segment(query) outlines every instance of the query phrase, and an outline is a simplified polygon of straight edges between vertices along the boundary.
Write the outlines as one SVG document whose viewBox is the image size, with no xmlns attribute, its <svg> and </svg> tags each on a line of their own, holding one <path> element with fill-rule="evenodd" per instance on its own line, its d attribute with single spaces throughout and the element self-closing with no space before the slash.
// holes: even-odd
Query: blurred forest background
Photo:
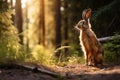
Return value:
<svg viewBox="0 0 120 80">
<path fill-rule="evenodd" d="M 120 35 L 120 0 L 0 0 L 0 62 L 11 62 L 15 61 L 36 62 L 41 64 L 50 65 L 52 64 L 65 65 L 68 63 L 83 63 L 84 61 L 83 53 L 81 50 L 79 43 L 80 43 L 78 38 L 79 34 L 79 31 L 75 30 L 74 27 L 77 23 L 81 19 L 82 11 L 87 8 L 91 8 L 92 9 L 91 22 L 92 28 L 93 30 L 96 34 L 98 38 L 106 37 L 109 36 Z M 120 62 L 120 40 L 119 38 L 114 40 L 103 42 L 102 44 L 105 50 L 105 59 L 107 62 L 111 62 L 119 64 Z"/>
</svg>

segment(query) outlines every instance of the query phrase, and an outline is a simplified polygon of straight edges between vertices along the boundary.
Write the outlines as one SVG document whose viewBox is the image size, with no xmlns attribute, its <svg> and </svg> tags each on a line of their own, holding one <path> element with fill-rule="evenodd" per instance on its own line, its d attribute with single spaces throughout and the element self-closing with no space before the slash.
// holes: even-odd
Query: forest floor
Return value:
<svg viewBox="0 0 120 80">
<path fill-rule="evenodd" d="M 58 76 L 54 76 L 44 73 L 39 72 L 38 74 L 37 70 L 29 70 L 21 68 L 14 67 L 10 67 L 8 68 L 4 67 L 0 68 L 0 80 L 120 80 L 120 65 L 108 65 L 101 68 L 94 67 L 90 66 L 85 66 L 82 64 L 76 64 L 68 65 L 63 67 L 57 66 L 55 66 L 51 68 L 45 67 L 40 65 L 30 64 L 26 64 L 30 66 L 35 66 L 40 68 L 41 69 L 45 70 L 50 71 L 56 74 L 60 74 Z M 13 66 L 15 65 L 10 65 Z"/>
</svg>

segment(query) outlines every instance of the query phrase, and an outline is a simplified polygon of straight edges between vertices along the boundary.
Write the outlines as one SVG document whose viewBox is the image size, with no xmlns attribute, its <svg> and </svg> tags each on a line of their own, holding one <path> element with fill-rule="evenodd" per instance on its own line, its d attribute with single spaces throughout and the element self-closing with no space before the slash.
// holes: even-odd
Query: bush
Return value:
<svg viewBox="0 0 120 80">
<path fill-rule="evenodd" d="M 41 45 L 36 45 L 38 46 L 34 47 L 33 51 L 31 53 L 33 57 L 33 60 L 41 64 L 43 64 L 48 65 L 53 64 L 54 59 L 52 58 L 54 58 L 53 53 L 52 51 L 46 49 Z"/>
<path fill-rule="evenodd" d="M 0 1 L 0 62 L 5 62 L 13 60 L 12 61 L 19 59 L 20 60 L 20 58 L 23 58 L 22 55 L 23 57 L 23 50 L 21 51 L 20 52 L 21 46 L 19 43 L 18 31 L 17 31 L 16 27 L 11 24 L 13 23 L 11 19 L 12 17 L 11 15 L 13 14 L 13 10 L 9 9 L 8 6 L 7 2 L 3 1 Z M 22 60 L 24 59 L 21 59 Z"/>
<path fill-rule="evenodd" d="M 105 56 L 104 54 L 106 62 L 113 63 L 118 63 L 116 64 L 120 63 L 120 39 L 116 39 L 118 40 L 113 40 L 104 44 L 105 52 Z"/>
</svg>

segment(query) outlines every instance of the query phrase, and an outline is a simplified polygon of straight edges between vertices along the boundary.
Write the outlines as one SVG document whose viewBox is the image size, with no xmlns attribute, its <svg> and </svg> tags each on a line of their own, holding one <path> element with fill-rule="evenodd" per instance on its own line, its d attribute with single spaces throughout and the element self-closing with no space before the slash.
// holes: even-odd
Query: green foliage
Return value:
<svg viewBox="0 0 120 80">
<path fill-rule="evenodd" d="M 1 3 L 0 7 L 2 7 L 2 9 L 0 9 L 0 62 L 4 62 L 11 61 L 19 59 L 19 60 L 23 60 L 23 50 L 20 51 L 21 47 L 21 44 L 20 46 L 19 41 L 18 32 L 14 25 L 11 23 L 13 23 L 11 19 L 12 17 L 11 15 L 13 14 L 13 10 L 12 10 L 7 7 L 7 3 L 3 2 L 5 1 L 0 1 L 0 5 Z"/>
<path fill-rule="evenodd" d="M 54 59 L 52 58 L 54 58 L 53 53 L 52 51 L 46 49 L 41 45 L 36 45 L 38 46 L 34 47 L 33 51 L 31 53 L 33 57 L 34 62 L 37 62 L 41 64 L 49 65 L 54 63 Z"/>
<path fill-rule="evenodd" d="M 67 64 L 74 64 L 77 63 L 75 64 L 82 63 L 82 65 L 85 61 L 84 56 L 81 56 L 81 57 L 77 55 L 73 55 L 69 57 L 68 56 L 68 60 Z"/>
<path fill-rule="evenodd" d="M 120 63 L 120 39 L 116 39 L 118 40 L 115 40 L 108 42 L 104 44 L 105 51 L 105 55 L 103 56 L 105 56 L 105 60 L 110 63 Z"/>
<path fill-rule="evenodd" d="M 69 46 L 63 46 L 59 48 L 58 47 L 55 51 L 55 53 L 59 51 L 60 51 L 60 55 L 57 59 L 56 57 L 55 60 L 57 62 L 53 63 L 60 66 L 64 66 L 69 64 L 78 63 L 84 63 L 84 56 L 82 54 L 84 53 L 80 50 L 80 46 L 76 44 L 72 44 Z M 68 52 L 66 53 L 64 52 L 65 48 L 68 48 Z M 67 56 L 64 55 L 67 54 Z"/>
<path fill-rule="evenodd" d="M 79 42 L 72 44 L 70 44 L 71 48 L 71 50 L 70 48 L 68 53 L 71 55 L 77 55 L 81 57 L 82 55 L 83 57 L 83 51 L 82 53 L 81 47 Z"/>
<path fill-rule="evenodd" d="M 40 64 L 38 63 L 49 66 L 50 65 L 55 65 L 64 66 L 68 64 L 79 63 L 84 63 L 84 57 L 79 53 L 83 53 L 81 51 L 77 51 L 73 45 L 71 46 L 62 46 L 60 47 L 55 50 L 53 50 L 49 49 L 49 50 L 42 46 L 42 45 L 39 45 L 35 46 L 31 53 L 31 56 L 29 58 L 28 57 L 26 61 L 29 62 L 34 62 Z M 57 59 L 55 56 L 56 53 L 59 52 L 60 50 L 60 55 Z M 66 54 L 65 51 L 64 52 L 65 48 L 68 48 L 68 52 Z M 64 55 L 67 54 L 67 56 Z"/>
</svg>

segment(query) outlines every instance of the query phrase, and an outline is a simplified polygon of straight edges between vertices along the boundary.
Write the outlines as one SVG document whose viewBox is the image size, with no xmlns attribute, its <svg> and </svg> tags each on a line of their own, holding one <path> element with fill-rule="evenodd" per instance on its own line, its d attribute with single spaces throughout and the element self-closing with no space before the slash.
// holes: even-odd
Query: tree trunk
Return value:
<svg viewBox="0 0 120 80">
<path fill-rule="evenodd" d="M 2 0 L 5 1 L 7 4 L 8 0 L 7 0 Z"/>
<path fill-rule="evenodd" d="M 29 25 L 28 12 L 28 3 L 26 2 L 25 15 L 25 20 L 27 33 L 26 38 L 26 43 L 27 53 L 29 53 Z"/>
<path fill-rule="evenodd" d="M 12 19 L 14 26 L 15 24 L 15 16 L 16 15 L 12 14 Z M 10 5 L 12 9 L 14 9 L 13 2 L 13 0 L 10 0 Z"/>
<path fill-rule="evenodd" d="M 45 8 L 44 8 L 45 6 L 44 6 L 44 0 L 40 0 L 40 22 L 39 23 L 40 25 L 39 25 L 39 30 L 41 28 L 41 31 L 39 33 L 40 34 L 39 36 L 39 42 L 38 43 L 40 44 L 41 42 L 43 46 L 45 46 Z M 41 38 L 42 40 L 40 40 Z M 40 33 L 42 33 L 40 34 Z M 42 34 L 42 35 L 41 34 Z M 40 35 L 41 35 L 41 36 Z M 42 37 L 42 38 L 41 37 Z"/>
<path fill-rule="evenodd" d="M 10 1 L 11 6 L 13 6 L 13 0 Z"/>
<path fill-rule="evenodd" d="M 64 2 L 64 10 L 65 8 L 64 13 L 65 13 L 64 17 L 65 15 L 64 20 L 64 34 L 65 46 L 68 46 L 68 13 L 67 15 L 68 9 L 68 4 L 66 0 Z M 67 54 L 68 49 L 66 47 L 65 50 L 65 54 Z"/>
<path fill-rule="evenodd" d="M 61 13 L 60 9 L 61 5 L 61 0 L 56 0 L 56 5 L 55 9 L 56 15 L 55 14 L 56 19 L 55 17 L 56 21 L 56 31 L 55 29 L 56 33 L 56 37 L 54 38 L 56 38 L 55 42 L 56 44 L 56 48 L 59 48 L 61 45 Z M 57 58 L 60 54 L 60 52 L 59 52 L 56 54 Z"/>
<path fill-rule="evenodd" d="M 20 39 L 20 43 L 23 44 L 23 34 L 20 34 L 23 32 L 22 27 L 23 22 L 22 17 L 22 11 L 21 4 L 21 0 L 16 0 L 15 10 L 16 12 L 16 18 L 15 16 L 16 20 L 16 25 L 18 29 L 18 31 L 20 35 L 19 34 Z"/>
</svg>

